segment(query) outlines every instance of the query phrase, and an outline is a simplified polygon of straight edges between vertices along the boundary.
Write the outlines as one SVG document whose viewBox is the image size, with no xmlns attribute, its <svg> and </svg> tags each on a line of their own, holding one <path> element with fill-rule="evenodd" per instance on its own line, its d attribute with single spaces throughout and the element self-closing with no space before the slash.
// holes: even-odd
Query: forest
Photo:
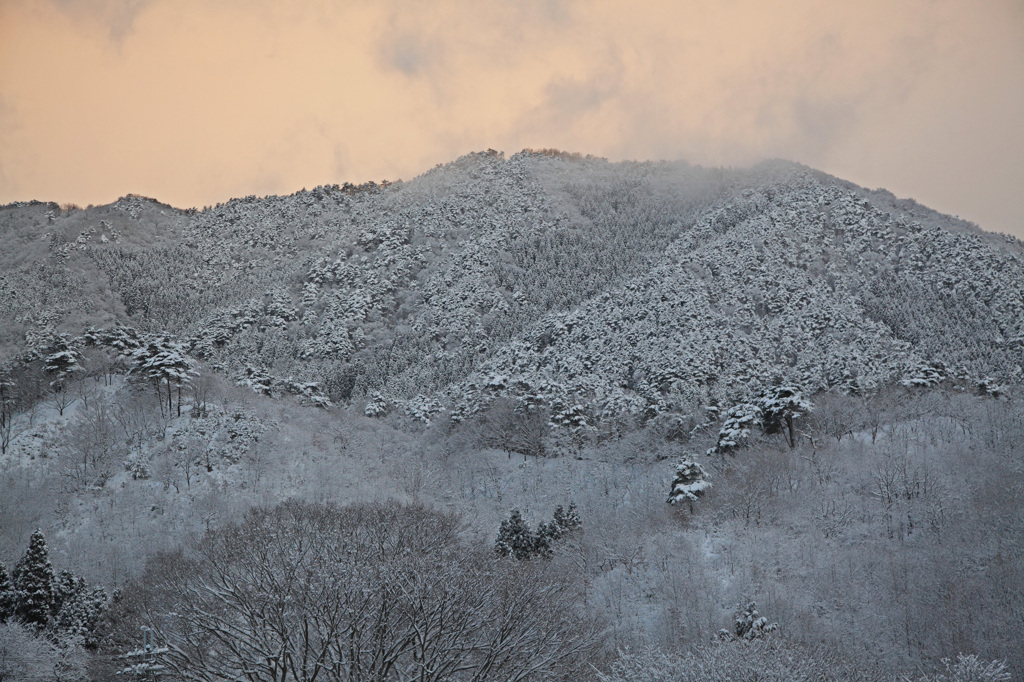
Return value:
<svg viewBox="0 0 1024 682">
<path fill-rule="evenodd" d="M 1024 244 L 877 190 L 868 190 L 795 164 L 772 162 L 748 169 L 707 169 L 680 163 L 621 163 L 543 149 L 507 157 L 491 151 L 468 155 L 407 182 L 317 187 L 285 197 L 249 197 L 184 211 L 132 194 L 111 205 L 83 209 L 29 201 L 0 209 L 0 384 L 0 680 L 930 680 L 1006 680 L 1024 677 L 1024 407 Z"/>
</svg>

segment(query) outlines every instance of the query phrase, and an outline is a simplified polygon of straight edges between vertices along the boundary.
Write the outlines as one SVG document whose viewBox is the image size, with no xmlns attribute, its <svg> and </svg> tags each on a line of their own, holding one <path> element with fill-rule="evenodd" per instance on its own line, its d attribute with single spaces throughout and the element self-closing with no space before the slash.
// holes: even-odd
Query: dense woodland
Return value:
<svg viewBox="0 0 1024 682">
<path fill-rule="evenodd" d="M 183 211 L 134 195 L 88 210 L 33 202 L 0 207 L 0 438 L 0 680 L 168 679 L 327 680 L 998 680 L 1024 677 L 1024 392 L 1024 243 L 783 161 L 741 170 L 705 169 L 678 163 L 623 163 L 550 151 L 471 154 L 407 182 L 334 186 Z"/>
</svg>

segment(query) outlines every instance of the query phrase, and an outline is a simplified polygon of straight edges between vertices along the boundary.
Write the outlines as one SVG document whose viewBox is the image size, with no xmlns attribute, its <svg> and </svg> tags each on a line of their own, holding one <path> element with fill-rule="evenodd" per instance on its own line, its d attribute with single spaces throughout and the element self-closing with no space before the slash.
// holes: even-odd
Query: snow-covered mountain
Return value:
<svg viewBox="0 0 1024 682">
<path fill-rule="evenodd" d="M 672 679 L 803 678 L 878 682 L 946 669 L 922 680 L 1020 678 L 1024 572 L 1021 550 L 1024 434 L 1024 243 L 785 161 L 739 170 L 703 169 L 680 163 L 620 163 L 556 152 L 469 155 L 407 182 L 322 187 L 285 197 L 248 198 L 186 212 L 136 195 L 86 210 L 36 202 L 0 207 L 0 647 L 34 670 L 100 679 L 138 672 L 145 627 L 156 639 L 157 664 L 220 680 L 287 649 L 275 644 L 235 665 L 228 654 L 184 653 L 222 590 L 206 570 L 230 565 L 247 604 L 338 586 L 337 598 L 292 601 L 285 621 L 239 614 L 261 634 L 263 624 L 356 623 L 347 632 L 381 632 L 412 643 L 420 614 L 441 613 L 473 596 L 509 594 L 480 580 L 502 574 L 522 588 L 529 616 L 573 615 L 541 637 L 594 679 Z M 310 607 L 362 604 L 372 595 L 424 596 L 425 601 L 306 618 Z M 380 551 L 379 538 L 422 538 L 436 549 Z M 474 638 L 497 621 L 485 610 L 473 626 L 443 618 Z M 457 637 L 437 644 L 442 654 L 467 652 Z M 243 628 L 220 641 L 254 641 Z M 568 590 L 552 610 L 549 587 Z M 384 629 L 363 618 L 384 613 Z M 375 538 L 372 552 L 355 537 Z"/>
<path fill-rule="evenodd" d="M 320 187 L 283 197 L 243 198 L 200 211 L 183 211 L 133 195 L 106 206 L 64 210 L 54 204 L 20 203 L 0 208 L 0 347 L 7 358 L 46 347 L 55 332 L 82 335 L 87 328 L 119 325 L 178 338 L 195 357 L 267 393 L 313 383 L 334 402 L 374 400 L 424 416 L 445 406 L 457 417 L 473 412 L 499 394 L 549 406 L 555 423 L 592 423 L 627 413 L 646 418 L 746 399 L 779 380 L 814 390 L 838 386 L 854 392 L 892 381 L 1018 381 L 1024 365 L 1024 244 L 879 191 L 869 191 L 794 163 L 769 162 L 747 170 L 704 169 L 680 163 L 619 163 L 555 152 L 522 152 L 509 158 L 492 151 L 468 155 L 408 182 Z"/>
</svg>

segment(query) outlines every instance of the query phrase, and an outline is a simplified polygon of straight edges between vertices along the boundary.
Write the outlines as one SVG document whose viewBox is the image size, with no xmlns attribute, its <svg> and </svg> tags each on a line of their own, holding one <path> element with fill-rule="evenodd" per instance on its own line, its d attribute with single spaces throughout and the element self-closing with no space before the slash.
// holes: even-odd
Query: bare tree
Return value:
<svg viewBox="0 0 1024 682">
<path fill-rule="evenodd" d="M 4 369 L 0 369 L 0 455 L 6 454 L 8 448 L 14 437 L 21 433 L 19 413 L 19 397 L 16 384 L 10 373 Z"/>
<path fill-rule="evenodd" d="M 824 434 L 836 439 L 837 444 L 841 443 L 843 437 L 850 435 L 864 423 L 865 419 L 861 405 L 857 399 L 840 392 L 831 391 L 815 396 L 815 410 L 812 416 L 812 424 Z"/>
<path fill-rule="evenodd" d="M 872 443 L 875 443 L 880 430 L 899 416 L 895 409 L 899 401 L 899 389 L 893 388 L 882 388 L 862 401 L 862 410 L 864 425 L 871 431 Z"/>
<path fill-rule="evenodd" d="M 112 416 L 109 406 L 103 402 L 94 402 L 91 407 L 81 409 L 75 416 L 65 432 L 64 444 L 60 454 L 63 464 L 64 474 L 81 486 L 101 484 L 111 472 L 111 466 L 119 458 L 126 454 L 126 445 L 120 437 L 118 425 Z"/>
<path fill-rule="evenodd" d="M 508 398 L 499 398 L 493 402 L 486 412 L 470 424 L 476 439 L 483 446 L 502 450 L 511 458 L 512 453 L 519 453 L 526 457 L 530 455 L 541 457 L 544 453 L 544 437 L 548 430 L 548 415 L 543 408 L 517 405 L 515 400 Z"/>
<path fill-rule="evenodd" d="M 452 515 L 396 504 L 341 507 L 288 503 L 279 507 L 250 512 L 243 523 L 209 533 L 194 548 L 152 560 L 141 582 L 127 590 L 111 620 L 111 642 L 121 648 L 135 648 L 140 626 L 152 627 L 160 647 L 167 647 L 160 663 L 184 678 L 194 680 L 244 679 L 251 680 L 560 680 L 580 666 L 596 640 L 595 628 L 575 613 L 576 587 L 549 562 L 507 562 L 465 547 L 458 539 L 459 520 Z"/>
<path fill-rule="evenodd" d="M 77 682 L 85 680 L 85 653 L 80 646 L 73 644 L 56 645 L 20 623 L 10 622 L 0 625 L 0 682 Z"/>
</svg>

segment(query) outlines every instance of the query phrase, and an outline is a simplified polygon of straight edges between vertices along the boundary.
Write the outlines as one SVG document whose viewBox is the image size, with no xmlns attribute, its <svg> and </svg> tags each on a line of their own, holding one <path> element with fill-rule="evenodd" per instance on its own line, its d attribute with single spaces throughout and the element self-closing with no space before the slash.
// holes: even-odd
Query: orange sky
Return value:
<svg viewBox="0 0 1024 682">
<path fill-rule="evenodd" d="M 785 1 L 470 0 L 0 0 L 0 202 L 36 199 L 99 205 L 133 191 L 185 208 L 249 194 L 286 193 L 324 183 L 407 178 L 472 150 L 553 147 L 619 159 L 680 158 L 705 165 L 739 165 L 774 156 L 792 159 L 871 187 L 882 187 L 994 230 L 1024 236 L 1024 2 L 1018 0 Z"/>
</svg>

